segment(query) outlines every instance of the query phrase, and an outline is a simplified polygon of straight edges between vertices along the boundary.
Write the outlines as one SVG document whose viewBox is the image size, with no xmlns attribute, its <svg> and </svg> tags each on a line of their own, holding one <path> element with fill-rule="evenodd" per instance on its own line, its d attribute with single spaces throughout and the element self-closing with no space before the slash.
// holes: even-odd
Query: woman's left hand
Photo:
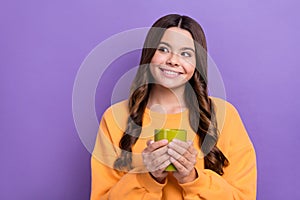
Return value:
<svg viewBox="0 0 300 200">
<path fill-rule="evenodd" d="M 174 176 L 178 181 L 181 184 L 194 181 L 198 176 L 195 167 L 196 162 L 198 153 L 196 149 L 193 147 L 193 143 L 191 141 L 185 142 L 175 139 L 168 144 L 169 149 L 168 150 L 168 154 L 170 155 L 170 159 L 171 163 L 175 166 L 177 170 L 173 174 Z"/>
</svg>

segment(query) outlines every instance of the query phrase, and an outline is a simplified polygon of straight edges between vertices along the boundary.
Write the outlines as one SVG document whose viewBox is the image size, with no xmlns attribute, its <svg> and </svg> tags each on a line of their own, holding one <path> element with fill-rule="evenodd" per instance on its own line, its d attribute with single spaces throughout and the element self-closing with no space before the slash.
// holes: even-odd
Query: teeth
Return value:
<svg viewBox="0 0 300 200">
<path fill-rule="evenodd" d="M 164 73 L 171 75 L 177 75 L 179 73 L 172 71 L 164 70 L 163 69 Z"/>
</svg>

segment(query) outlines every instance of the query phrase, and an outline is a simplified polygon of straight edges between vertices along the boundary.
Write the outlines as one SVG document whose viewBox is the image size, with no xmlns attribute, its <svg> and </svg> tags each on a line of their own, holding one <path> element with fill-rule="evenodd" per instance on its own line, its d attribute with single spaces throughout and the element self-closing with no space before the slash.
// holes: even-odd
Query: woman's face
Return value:
<svg viewBox="0 0 300 200">
<path fill-rule="evenodd" d="M 174 89 L 182 87 L 185 87 L 186 82 L 192 77 L 195 69 L 196 64 L 195 47 L 193 39 L 191 34 L 186 30 L 176 27 L 171 27 L 166 30 L 151 61 L 150 66 L 150 70 L 153 77 L 154 77 L 155 83 L 163 86 L 167 88 Z"/>
</svg>

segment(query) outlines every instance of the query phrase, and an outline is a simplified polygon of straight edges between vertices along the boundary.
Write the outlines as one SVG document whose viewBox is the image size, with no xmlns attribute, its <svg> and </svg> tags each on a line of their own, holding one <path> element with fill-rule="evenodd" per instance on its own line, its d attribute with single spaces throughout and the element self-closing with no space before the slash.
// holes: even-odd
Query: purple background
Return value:
<svg viewBox="0 0 300 200">
<path fill-rule="evenodd" d="M 0 160 L 0 199 L 7 200 L 25 199 L 62 200 L 69 199 L 76 200 L 88 199 L 90 188 L 90 154 L 81 143 L 75 128 L 72 115 L 72 90 L 77 71 L 84 59 L 95 46 L 112 35 L 133 28 L 149 26 L 159 17 L 168 13 L 177 13 L 186 14 L 194 18 L 202 24 L 207 36 L 209 52 L 221 71 L 227 94 L 227 99 L 237 107 L 256 149 L 258 164 L 258 199 L 264 200 L 285 199 L 300 199 L 299 168 L 300 162 L 298 145 L 300 140 L 299 131 L 299 117 L 300 55 L 300 23 L 296 21 L 300 18 L 298 1 L 287 0 L 243 1 L 238 0 L 222 1 L 194 1 L 156 0 L 98 1 L 94 0 L 86 1 L 54 0 L 50 1 L 30 0 L 24 1 L 2 0 L 0 4 L 0 53 L 1 57 L 0 80 Z M 99 116 L 109 104 L 112 86 L 115 80 L 106 78 L 112 76 L 112 70 L 108 70 L 105 77 L 100 81 L 99 88 L 105 79 L 107 86 L 96 95 L 97 109 Z M 137 64 L 139 53 L 133 52 L 113 63 L 112 68 L 123 67 L 120 71 L 114 70 L 114 76 L 118 77 L 127 69 Z"/>
</svg>

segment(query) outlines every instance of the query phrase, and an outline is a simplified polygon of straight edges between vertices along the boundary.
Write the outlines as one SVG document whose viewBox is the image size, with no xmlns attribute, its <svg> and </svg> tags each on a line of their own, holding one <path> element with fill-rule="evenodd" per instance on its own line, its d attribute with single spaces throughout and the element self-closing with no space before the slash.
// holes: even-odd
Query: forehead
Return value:
<svg viewBox="0 0 300 200">
<path fill-rule="evenodd" d="M 194 48 L 194 42 L 192 36 L 189 31 L 176 27 L 167 28 L 161 40 L 161 42 L 165 42 L 175 47 L 187 47 Z"/>
</svg>

